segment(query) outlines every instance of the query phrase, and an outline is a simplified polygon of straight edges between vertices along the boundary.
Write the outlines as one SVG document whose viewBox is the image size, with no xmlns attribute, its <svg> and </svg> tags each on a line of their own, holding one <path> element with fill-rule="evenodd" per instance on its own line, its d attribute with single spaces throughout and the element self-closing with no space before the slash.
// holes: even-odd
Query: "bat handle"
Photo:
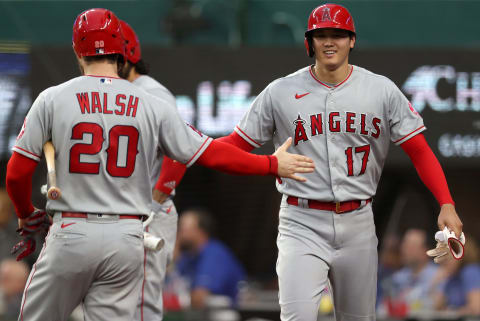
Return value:
<svg viewBox="0 0 480 321">
<path fill-rule="evenodd" d="M 48 171 L 48 180 L 50 187 L 47 192 L 47 197 L 52 200 L 55 200 L 59 198 L 61 194 L 60 190 L 56 185 L 56 175 L 55 170 L 51 170 L 53 171 Z"/>
<path fill-rule="evenodd" d="M 48 189 L 47 196 L 49 199 L 54 200 L 58 199 L 61 195 L 61 193 L 60 189 L 54 186 L 53 186 Z"/>
</svg>

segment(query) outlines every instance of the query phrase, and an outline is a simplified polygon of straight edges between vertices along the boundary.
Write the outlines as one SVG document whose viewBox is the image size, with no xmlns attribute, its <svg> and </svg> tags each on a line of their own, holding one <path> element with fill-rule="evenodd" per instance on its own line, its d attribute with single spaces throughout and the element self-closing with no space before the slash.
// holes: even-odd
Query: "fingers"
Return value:
<svg viewBox="0 0 480 321">
<path fill-rule="evenodd" d="M 290 178 L 300 182 L 306 182 L 307 180 L 307 179 L 293 174 L 288 177 Z"/>
<path fill-rule="evenodd" d="M 19 261 L 21 260 L 35 251 L 36 245 L 36 241 L 30 238 L 26 238 L 17 243 L 12 249 L 10 254 L 17 255 L 16 260 Z"/>
<path fill-rule="evenodd" d="M 445 253 L 441 255 L 434 258 L 434 262 L 438 264 L 446 261 L 451 257 L 448 256 L 448 252 L 446 253 Z"/>
<path fill-rule="evenodd" d="M 455 234 L 455 235 L 459 240 L 461 233 L 461 229 L 457 228 L 453 228 L 453 230 Z"/>
<path fill-rule="evenodd" d="M 301 166 L 314 168 L 315 166 L 313 160 L 307 157 L 299 155 L 294 154 L 292 155 L 296 162 L 295 165 L 299 165 Z"/>
<path fill-rule="evenodd" d="M 315 163 L 314 162 L 312 159 L 306 156 L 297 154 L 291 154 L 291 155 L 296 161 L 303 162 L 311 164 Z"/>
<path fill-rule="evenodd" d="M 444 227 L 445 229 L 445 224 L 442 222 L 438 222 L 438 224 L 437 224 L 440 231 L 443 231 Z"/>
<path fill-rule="evenodd" d="M 292 138 L 290 136 L 278 149 L 278 150 L 285 151 L 290 147 L 292 142 Z"/>
</svg>

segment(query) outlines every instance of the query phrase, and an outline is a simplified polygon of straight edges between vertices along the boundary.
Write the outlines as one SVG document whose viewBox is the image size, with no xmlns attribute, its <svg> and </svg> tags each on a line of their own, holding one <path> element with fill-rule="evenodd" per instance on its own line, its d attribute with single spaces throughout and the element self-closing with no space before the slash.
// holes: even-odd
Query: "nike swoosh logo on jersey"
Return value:
<svg viewBox="0 0 480 321">
<path fill-rule="evenodd" d="M 74 224 L 76 223 L 74 222 L 72 223 L 67 223 L 69 224 L 62 223 L 61 227 L 62 229 Z"/>
<path fill-rule="evenodd" d="M 299 95 L 300 94 L 295 94 L 295 98 L 298 99 L 299 99 L 309 94 L 309 92 L 307 92 L 307 93 Z"/>
</svg>

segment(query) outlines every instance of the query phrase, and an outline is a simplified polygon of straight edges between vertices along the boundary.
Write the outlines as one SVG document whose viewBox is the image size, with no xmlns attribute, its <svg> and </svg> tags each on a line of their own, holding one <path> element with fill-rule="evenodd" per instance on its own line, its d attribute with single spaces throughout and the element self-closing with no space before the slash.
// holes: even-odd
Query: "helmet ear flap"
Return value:
<svg viewBox="0 0 480 321">
<path fill-rule="evenodd" d="M 312 37 L 310 36 L 305 36 L 304 40 L 304 44 L 306 48 L 307 52 L 307 54 L 309 57 L 313 57 L 314 55 L 314 50 L 312 44 Z"/>
</svg>

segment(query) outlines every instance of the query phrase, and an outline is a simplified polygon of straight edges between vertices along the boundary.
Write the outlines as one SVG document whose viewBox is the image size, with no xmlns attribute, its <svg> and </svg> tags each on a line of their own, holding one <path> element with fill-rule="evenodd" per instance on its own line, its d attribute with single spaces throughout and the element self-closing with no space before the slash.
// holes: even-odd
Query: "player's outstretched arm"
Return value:
<svg viewBox="0 0 480 321">
<path fill-rule="evenodd" d="M 233 174 L 242 175 L 271 175 L 294 179 L 301 181 L 306 181 L 306 179 L 295 175 L 301 173 L 309 173 L 314 171 L 314 165 L 313 160 L 305 156 L 288 153 L 287 150 L 291 143 L 291 138 L 276 151 L 274 155 L 257 155 L 248 153 L 232 145 L 224 143 L 214 140 L 199 158 L 197 161 L 201 165 L 222 171 Z"/>
<path fill-rule="evenodd" d="M 402 149 L 407 153 L 415 167 L 419 176 L 423 182 L 432 193 L 440 204 L 441 208 L 437 223 L 440 231 L 446 226 L 451 230 L 454 231 L 456 236 L 460 237 L 463 225 L 455 209 L 453 200 L 451 196 L 445 176 L 440 164 L 425 140 L 423 134 L 419 134 L 414 137 L 401 144 Z"/>
<path fill-rule="evenodd" d="M 233 145 L 247 152 L 251 152 L 255 147 L 251 145 L 246 141 L 239 135 L 234 131 L 230 134 L 230 135 L 218 138 L 215 140 L 219 141 Z"/>
</svg>

